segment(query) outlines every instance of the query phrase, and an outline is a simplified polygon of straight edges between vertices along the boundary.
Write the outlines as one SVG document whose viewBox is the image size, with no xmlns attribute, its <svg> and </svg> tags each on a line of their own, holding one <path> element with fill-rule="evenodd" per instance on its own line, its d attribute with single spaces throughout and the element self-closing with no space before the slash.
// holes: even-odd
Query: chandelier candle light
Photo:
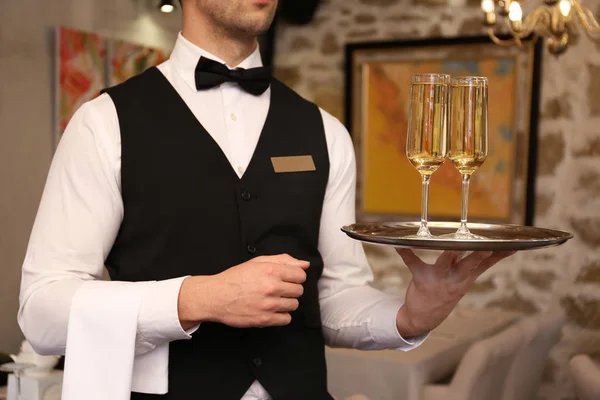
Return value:
<svg viewBox="0 0 600 400">
<path fill-rule="evenodd" d="M 498 45 L 515 45 L 519 47 L 524 47 L 523 39 L 533 36 L 532 44 L 540 37 L 546 38 L 548 50 L 551 54 L 558 55 L 566 51 L 570 38 L 577 35 L 582 28 L 593 41 L 600 41 L 600 26 L 591 11 L 580 4 L 579 0 L 543 0 L 543 3 L 530 13 L 524 16 L 521 4 L 527 5 L 527 0 L 520 1 L 512 0 L 482 0 L 481 5 L 484 15 L 489 37 Z M 500 35 L 508 32 L 513 38 L 506 40 L 498 37 Z M 501 24 L 497 20 L 497 16 L 502 20 Z"/>
</svg>

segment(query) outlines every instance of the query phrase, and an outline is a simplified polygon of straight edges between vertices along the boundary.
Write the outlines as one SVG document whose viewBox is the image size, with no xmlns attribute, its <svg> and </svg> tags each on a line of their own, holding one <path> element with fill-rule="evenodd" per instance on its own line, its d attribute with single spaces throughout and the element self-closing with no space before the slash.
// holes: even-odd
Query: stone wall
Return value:
<svg viewBox="0 0 600 400">
<path fill-rule="evenodd" d="M 561 247 L 521 253 L 495 267 L 482 276 L 474 289 L 463 301 L 465 306 L 516 309 L 526 314 L 561 307 L 569 316 L 563 339 L 553 350 L 544 375 L 544 384 L 539 395 L 545 399 L 569 399 L 574 397 L 566 366 L 568 359 L 577 352 L 600 353 L 600 52 L 600 46 L 582 36 L 560 59 L 544 53 L 535 225 L 569 230 L 575 233 L 576 239 Z M 479 2 L 472 0 L 385 0 L 327 0 L 319 11 L 313 24 L 309 26 L 281 26 L 275 62 L 277 75 L 301 93 L 343 120 L 344 46 L 346 42 L 482 34 Z M 368 248 L 368 254 L 376 277 L 374 285 L 388 292 L 402 292 L 410 276 L 406 268 L 400 265 L 399 258 L 385 249 Z M 600 11 L 600 0 L 584 2 L 595 11 Z"/>
</svg>

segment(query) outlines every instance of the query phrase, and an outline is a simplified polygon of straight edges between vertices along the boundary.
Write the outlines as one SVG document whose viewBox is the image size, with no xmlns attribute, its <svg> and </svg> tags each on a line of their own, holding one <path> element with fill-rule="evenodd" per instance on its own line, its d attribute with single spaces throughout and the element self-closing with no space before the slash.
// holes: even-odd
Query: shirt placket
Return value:
<svg viewBox="0 0 600 400">
<path fill-rule="evenodd" d="M 240 90 L 237 85 L 229 84 L 223 85 L 224 111 L 224 117 L 227 133 L 227 138 L 230 148 L 231 160 L 232 166 L 240 178 L 243 175 L 247 166 L 247 163 L 243 155 L 244 143 L 244 127 L 243 120 L 240 108 Z"/>
</svg>

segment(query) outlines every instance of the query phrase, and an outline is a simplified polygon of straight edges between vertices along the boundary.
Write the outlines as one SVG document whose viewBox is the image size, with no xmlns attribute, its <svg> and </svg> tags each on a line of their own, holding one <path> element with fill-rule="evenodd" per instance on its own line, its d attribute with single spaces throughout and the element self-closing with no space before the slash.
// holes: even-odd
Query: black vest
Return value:
<svg viewBox="0 0 600 400">
<path fill-rule="evenodd" d="M 299 259 L 310 261 L 299 309 L 293 315 L 289 326 L 258 329 L 238 329 L 215 323 L 203 323 L 191 340 L 172 342 L 170 346 L 169 373 L 169 394 L 163 397 L 171 400 L 212 399 L 239 400 L 256 378 L 275 400 L 309 400 L 331 399 L 326 387 L 326 371 L 317 286 L 324 265 L 318 249 L 320 220 L 329 171 L 329 162 L 322 118 L 317 107 L 302 98 L 277 80 L 272 83 L 270 109 L 258 144 L 244 176 L 240 179 L 217 144 L 201 125 L 176 91 L 157 68 L 151 68 L 144 73 L 106 91 L 115 103 L 119 120 L 122 145 L 122 195 L 124 206 L 124 220 L 106 263 L 112 280 L 123 281 L 163 280 L 186 275 L 213 275 L 257 256 L 287 253 Z M 312 155 L 317 171 L 307 172 L 276 173 L 270 157 Z M 133 399 L 162 397 L 133 394 Z"/>
</svg>

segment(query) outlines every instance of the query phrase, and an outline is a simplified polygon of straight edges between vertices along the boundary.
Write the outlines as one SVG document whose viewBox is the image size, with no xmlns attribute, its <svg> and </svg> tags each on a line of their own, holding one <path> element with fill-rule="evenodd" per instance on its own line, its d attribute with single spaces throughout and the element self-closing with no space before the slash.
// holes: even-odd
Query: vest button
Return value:
<svg viewBox="0 0 600 400">
<path fill-rule="evenodd" d="M 257 357 L 258 358 L 254 358 L 252 362 L 253 362 L 253 363 L 256 367 L 260 367 L 262 365 L 262 361 L 261 358 Z"/>
<path fill-rule="evenodd" d="M 256 249 L 257 250 L 255 246 L 253 245 L 248 245 L 247 248 L 247 250 L 249 254 L 253 254 L 256 253 Z"/>
<path fill-rule="evenodd" d="M 246 201 L 248 201 L 252 198 L 251 194 L 247 191 L 243 191 L 241 194 L 241 198 Z"/>
</svg>

